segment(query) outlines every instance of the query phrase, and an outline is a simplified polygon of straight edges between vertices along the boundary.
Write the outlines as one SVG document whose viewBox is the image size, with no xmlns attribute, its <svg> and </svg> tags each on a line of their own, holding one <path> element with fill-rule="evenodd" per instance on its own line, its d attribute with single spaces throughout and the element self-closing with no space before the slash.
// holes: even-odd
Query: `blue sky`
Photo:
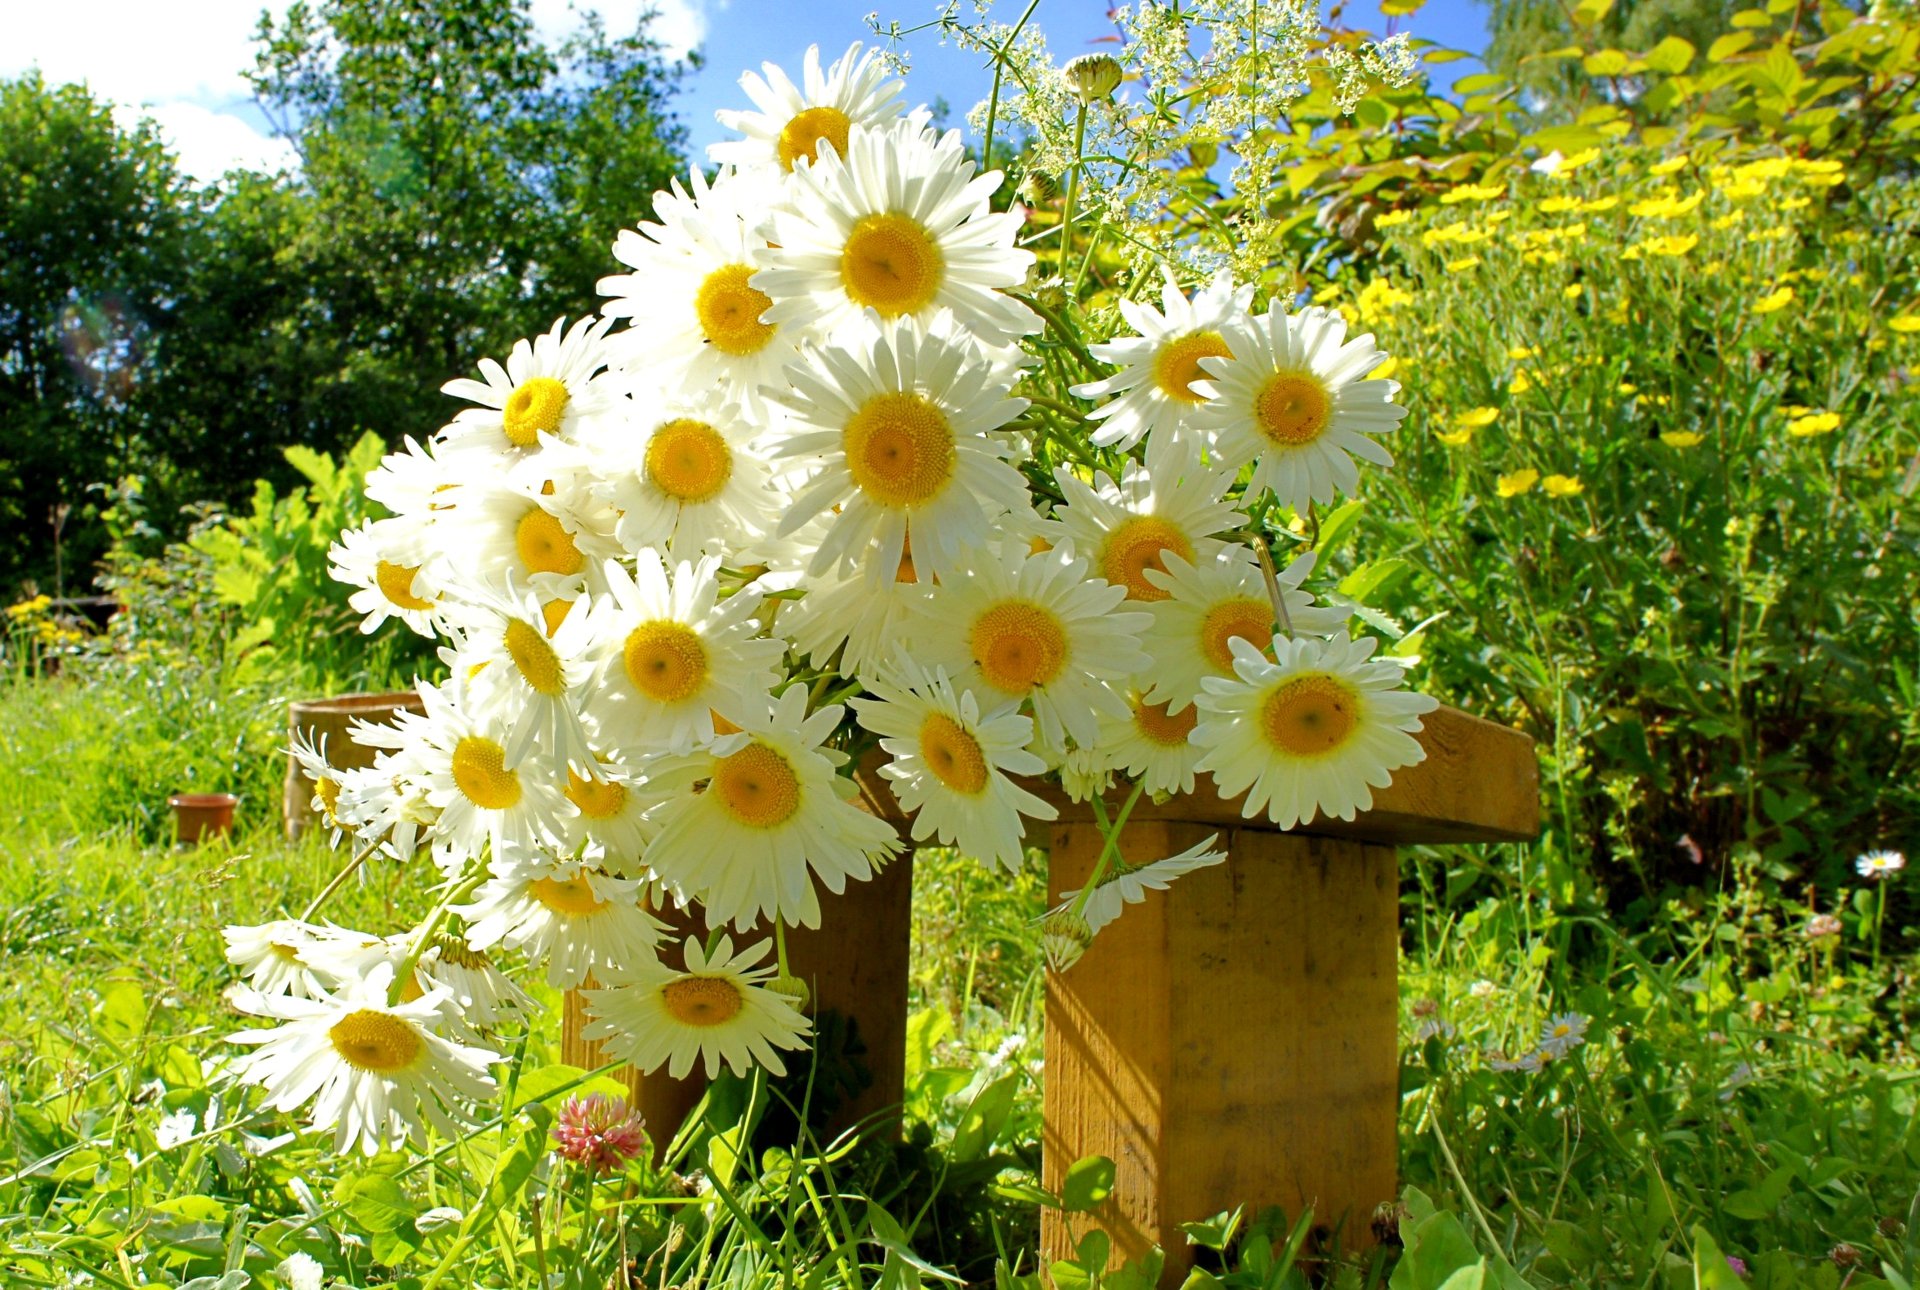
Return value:
<svg viewBox="0 0 1920 1290">
<path fill-rule="evenodd" d="M 210 181 L 232 165 L 272 170 L 292 163 L 291 149 L 270 134 L 240 74 L 252 62 L 252 37 L 264 0 L 88 0 L 83 21 L 69 5 L 0 0 L 7 35 L 0 42 L 0 77 L 11 77 L 37 65 L 50 82 L 83 81 L 130 118 L 144 113 L 157 121 L 191 175 Z M 536 26 L 550 40 L 572 25 L 571 2 L 599 9 L 617 31 L 650 6 L 661 11 L 655 31 L 673 53 L 701 47 L 707 64 L 687 77 L 676 105 L 698 156 L 722 134 L 712 118 L 716 108 L 748 106 L 737 84 L 741 72 L 771 60 L 796 73 L 807 44 L 818 43 L 829 60 L 854 40 L 872 39 L 863 17 L 877 7 L 881 18 L 910 29 L 939 12 L 934 0 L 665 0 L 531 0 Z M 978 57 L 942 46 L 931 29 L 908 38 L 913 67 L 906 97 L 915 105 L 945 98 L 957 125 L 991 85 Z M 1102 47 L 1098 38 L 1113 34 L 1106 0 L 1041 0 L 1036 16 L 1060 60 Z M 1478 49 L 1483 39 L 1484 13 L 1473 0 L 1431 0 L 1417 15 L 1399 21 L 1413 35 L 1455 48 Z M 1348 24 L 1379 33 L 1388 29 L 1373 0 L 1351 0 L 1345 12 Z M 1457 62 L 1438 70 L 1443 87 L 1470 69 Z M 1010 22 L 1020 9 L 1015 0 L 998 0 Z M 283 13 L 287 0 L 265 0 L 267 10 Z"/>
</svg>

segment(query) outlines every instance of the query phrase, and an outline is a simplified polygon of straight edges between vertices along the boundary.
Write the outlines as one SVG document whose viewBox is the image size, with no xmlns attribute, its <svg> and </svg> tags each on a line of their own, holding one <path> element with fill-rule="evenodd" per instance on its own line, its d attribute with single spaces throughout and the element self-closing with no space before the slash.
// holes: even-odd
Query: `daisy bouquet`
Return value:
<svg viewBox="0 0 1920 1290">
<path fill-rule="evenodd" d="M 280 1025 L 235 1037 L 256 1048 L 241 1073 L 366 1150 L 459 1115 L 489 1092 L 490 1028 L 529 1009 L 495 956 L 524 956 L 557 988 L 584 987 L 590 1036 L 643 1069 L 781 1072 L 810 1036 L 805 987 L 786 970 L 783 928 L 818 925 L 823 901 L 871 878 L 907 845 L 892 826 L 858 806 L 851 770 L 865 758 L 912 817 L 911 841 L 950 846 L 988 866 L 1019 868 L 1029 823 L 1054 818 L 1059 799 L 1093 800 L 1116 834 L 1139 796 L 1191 792 L 1198 775 L 1281 829 L 1365 809 L 1395 769 L 1420 760 L 1419 717 L 1435 703 L 1403 688 L 1403 668 L 1346 632 L 1351 607 L 1318 603 L 1306 588 L 1314 555 L 1274 556 L 1369 466 L 1392 464 L 1382 441 L 1404 416 L 1374 340 L 1223 265 L 1201 276 L 1182 258 L 1084 288 L 1073 273 L 1071 190 L 1059 214 L 996 206 L 1004 176 L 978 172 L 956 133 L 907 108 L 885 61 L 856 45 L 828 66 L 811 50 L 797 83 L 773 66 L 742 81 L 753 108 L 721 115 L 736 134 L 617 240 L 600 316 L 560 323 L 444 389 L 466 404 L 439 433 L 388 456 L 366 487 L 392 514 L 342 536 L 333 559 L 370 631 L 389 617 L 440 641 L 445 679 L 419 684 L 426 710 L 361 734 L 383 750 L 372 769 L 339 772 L 318 748 L 296 748 L 350 863 L 410 865 L 441 897 L 424 924 L 389 939 L 298 919 L 229 931 L 231 958 L 252 976 L 240 1006 Z M 1148 864 L 1123 864 L 1112 837 L 1091 882 L 1050 916 L 1044 939 L 1062 967 L 1131 901 L 1225 855 L 1210 844 Z M 1104 56 L 1065 71 L 1080 112 L 1108 106 L 1120 68 Z M 714 933 L 675 944 L 659 912 L 692 909 Z"/>
</svg>

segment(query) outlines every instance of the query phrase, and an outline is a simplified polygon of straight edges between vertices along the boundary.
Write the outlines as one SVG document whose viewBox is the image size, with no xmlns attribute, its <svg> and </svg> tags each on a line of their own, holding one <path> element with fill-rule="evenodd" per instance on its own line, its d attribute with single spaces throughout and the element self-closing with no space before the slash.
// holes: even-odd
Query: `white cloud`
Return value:
<svg viewBox="0 0 1920 1290">
<path fill-rule="evenodd" d="M 266 173 L 297 167 L 297 155 L 287 140 L 263 136 L 241 118 L 182 100 L 143 110 L 153 118 L 178 158 L 180 169 L 202 183 L 212 182 L 231 169 L 241 168 Z"/>
<path fill-rule="evenodd" d="M 670 60 L 680 58 L 704 41 L 708 29 L 707 0 L 602 0 L 598 3 L 577 6 L 570 0 L 532 0 L 532 14 L 537 31 L 545 41 L 555 44 L 578 25 L 573 10 L 579 6 L 600 12 L 610 36 L 621 37 L 631 33 L 643 12 L 653 8 L 657 14 L 650 26 L 650 33 L 663 47 L 663 51 Z"/>
</svg>

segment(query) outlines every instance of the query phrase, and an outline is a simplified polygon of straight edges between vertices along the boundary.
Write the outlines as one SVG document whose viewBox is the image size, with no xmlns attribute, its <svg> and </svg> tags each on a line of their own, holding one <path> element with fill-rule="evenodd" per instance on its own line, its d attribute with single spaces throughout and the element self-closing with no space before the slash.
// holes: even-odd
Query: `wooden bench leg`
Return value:
<svg viewBox="0 0 1920 1290">
<path fill-rule="evenodd" d="M 1228 862 L 1185 875 L 1102 931 L 1078 965 L 1049 979 L 1046 1009 L 1044 1183 L 1057 1190 L 1074 1160 L 1097 1153 L 1116 1160 L 1114 1195 L 1092 1216 L 1043 1215 L 1043 1254 L 1048 1261 L 1070 1257 L 1081 1234 L 1096 1224 L 1112 1235 L 1115 1266 L 1159 1243 L 1168 1255 L 1164 1283 L 1177 1286 L 1192 1258 L 1180 1225 L 1233 1207 L 1281 1205 L 1293 1219 L 1310 1203 L 1318 1226 L 1338 1230 L 1349 1249 L 1370 1243 L 1373 1210 L 1396 1195 L 1398 866 L 1390 846 L 1241 828 L 1224 831 Z M 1055 826 L 1050 885 L 1055 900 L 1087 879 L 1103 843 L 1096 825 L 1066 822 Z M 1137 864 L 1180 852 L 1216 830 L 1183 821 L 1130 823 L 1123 835 L 1123 856 Z"/>
</svg>

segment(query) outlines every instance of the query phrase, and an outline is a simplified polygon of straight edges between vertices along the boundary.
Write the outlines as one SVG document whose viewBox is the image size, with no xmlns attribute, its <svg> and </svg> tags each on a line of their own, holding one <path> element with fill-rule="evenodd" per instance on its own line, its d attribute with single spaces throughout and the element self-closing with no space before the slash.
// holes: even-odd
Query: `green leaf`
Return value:
<svg viewBox="0 0 1920 1290">
<path fill-rule="evenodd" d="M 144 992 L 138 984 L 130 980 L 114 979 L 106 982 L 101 989 L 100 1001 L 95 1010 L 95 1026 L 101 1036 L 122 1045 L 138 1036 L 145 1030 L 147 1010 Z"/>
<path fill-rule="evenodd" d="M 1696 1290 L 1745 1290 L 1745 1284 L 1729 1264 L 1724 1254 L 1704 1227 L 1696 1225 L 1692 1230 L 1694 1246 L 1693 1263 Z"/>
<path fill-rule="evenodd" d="M 1114 1160 L 1096 1155 L 1082 1158 L 1069 1167 L 1061 1189 L 1061 1207 L 1069 1212 L 1084 1212 L 1094 1209 L 1112 1194 L 1116 1177 L 1116 1166 Z"/>
<path fill-rule="evenodd" d="M 344 1178 L 336 1188 L 335 1196 L 360 1227 L 372 1234 L 392 1232 L 404 1228 L 412 1232 L 414 1220 L 422 1210 L 391 1176 L 377 1173 L 364 1173 Z"/>
<path fill-rule="evenodd" d="M 1716 39 L 1709 47 L 1706 61 L 1710 64 L 1718 64 L 1741 52 L 1753 43 L 1753 37 L 1750 32 L 1736 31 L 1724 34 Z"/>
<path fill-rule="evenodd" d="M 1614 0 L 1581 0 L 1575 7 L 1573 15 L 1575 23 L 1582 26 L 1591 26 L 1604 19 L 1614 6 Z"/>
<path fill-rule="evenodd" d="M 956 1130 L 949 1156 L 954 1162 L 966 1162 L 981 1158 L 990 1150 L 1007 1124 L 1014 1106 L 1017 1077 L 1011 1073 L 986 1085 L 975 1096 Z"/>
<path fill-rule="evenodd" d="M 1337 552 L 1341 544 L 1354 533 L 1366 504 L 1364 499 L 1356 499 L 1344 503 L 1330 512 L 1320 526 L 1316 550 L 1318 554 L 1316 568 L 1324 568 L 1328 559 Z"/>
<path fill-rule="evenodd" d="M 1761 9 L 1749 8 L 1737 12 L 1730 18 L 1730 25 L 1737 29 L 1762 29 L 1771 25 L 1771 19 L 1767 12 Z"/>
<path fill-rule="evenodd" d="M 1615 49 L 1605 49 L 1586 56 L 1583 60 L 1583 69 L 1588 75 L 1598 77 L 1611 77 L 1625 74 L 1630 68 L 1632 61 L 1625 52 Z"/>
<path fill-rule="evenodd" d="M 1669 75 L 1676 75 L 1686 71 L 1696 54 L 1696 47 L 1690 42 L 1678 36 L 1669 36 L 1662 40 L 1644 55 L 1642 60 L 1649 69 Z"/>
<path fill-rule="evenodd" d="M 1179 1227 L 1186 1235 L 1189 1244 L 1217 1251 L 1224 1251 L 1232 1241 L 1243 1219 L 1244 1208 L 1238 1207 L 1224 1211 L 1205 1220 L 1181 1223 Z"/>
</svg>

